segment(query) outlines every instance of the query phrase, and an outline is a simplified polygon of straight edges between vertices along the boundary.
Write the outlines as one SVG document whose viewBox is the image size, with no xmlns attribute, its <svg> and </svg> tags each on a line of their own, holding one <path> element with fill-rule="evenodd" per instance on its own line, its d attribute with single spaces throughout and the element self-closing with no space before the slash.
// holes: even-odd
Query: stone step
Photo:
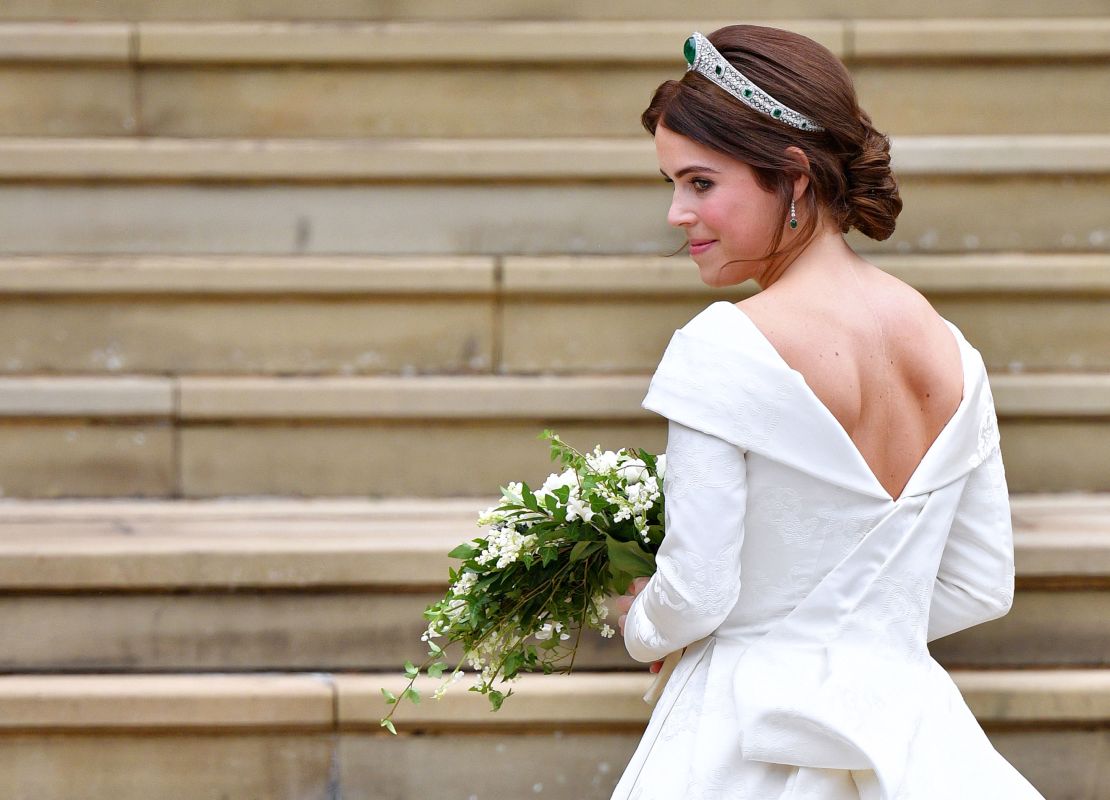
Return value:
<svg viewBox="0 0 1110 800">
<path fill-rule="evenodd" d="M 647 375 L 485 376 L 238 378 L 41 377 L 0 378 L 0 492 L 10 497 L 212 497 L 242 495 L 344 496 L 453 496 L 486 493 L 511 478 L 535 481 L 549 472 L 548 449 L 538 441 L 542 429 L 552 427 L 576 448 L 636 446 L 656 452 L 665 446 L 665 421 L 639 406 L 648 384 Z M 1102 421 L 1110 407 L 1110 374 L 1011 374 L 994 376 L 991 382 L 1000 418 L 1009 485 L 1012 491 L 1107 491 L 1109 433 Z"/>
<path fill-rule="evenodd" d="M 651 373 L 673 332 L 721 294 L 702 283 L 687 258 L 615 257 L 117 256 L 62 255 L 0 257 L 0 341 L 12 343 L 0 362 L 0 375 L 355 375 L 441 373 Z M 976 345 L 991 371 L 1109 371 L 1110 359 L 1110 254 L 969 253 L 965 254 L 877 255 L 875 264 L 918 289 Z M 733 301 L 750 296 L 755 284 L 747 283 L 728 292 Z"/>
<path fill-rule="evenodd" d="M 519 140 L 308 142 L 82 141 L 0 140 L 0 253 L 158 253 L 534 255 L 557 254 L 667 254 L 681 246 L 682 238 L 665 222 L 670 193 L 658 173 L 649 138 L 622 140 Z M 906 206 L 893 237 L 879 244 L 853 232 L 848 241 L 863 253 L 1066 251 L 1107 252 L 1110 242 L 1102 201 L 1110 184 L 1110 136 L 919 137 L 896 140 L 894 162 Z"/>
<path fill-rule="evenodd" d="M 567 0 L 556 7 L 540 0 L 482 0 L 463 4 L 441 3 L 430 4 L 416 0 L 394 0 L 390 2 L 368 2 L 364 0 L 330 0 L 327 4 L 306 5 L 298 0 L 226 0 L 201 5 L 184 0 L 98 0 L 94 5 L 80 0 L 8 0 L 0 9 L 0 20 L 219 20 L 402 21 L 449 20 L 453 21 L 554 20 L 584 20 L 707 19 L 734 20 L 737 10 L 736 4 L 727 0 L 694 0 L 680 8 L 663 0 L 617 0 L 601 5 L 582 0 Z M 1007 18 L 1032 16 L 1062 18 L 1104 15 L 1106 8 L 1099 0 L 1062 0 L 1049 7 L 1034 0 L 1007 2 L 1000 0 L 938 0 L 930 5 L 908 6 L 875 0 L 855 0 L 833 4 L 802 0 L 784 0 L 773 7 L 776 19 L 805 19 L 813 17 L 850 20 L 862 17 L 899 19 L 952 18 L 952 22 L 976 22 L 975 17 Z"/>
<path fill-rule="evenodd" d="M 437 796 L 448 788 L 458 797 L 519 797 L 529 793 L 576 800 L 608 797 L 641 736 L 651 709 L 640 699 L 651 678 L 641 672 L 522 677 L 500 712 L 490 714 L 487 699 L 457 686 L 440 700 L 403 705 L 395 715 L 400 735 L 392 737 L 377 724 L 386 709 L 378 688 L 391 681 L 384 675 L 254 675 L 0 676 L 0 789 L 13 800 L 67 800 L 76 796 L 96 800 L 157 797 L 172 800 L 218 795 L 229 800 L 264 797 L 276 800 Z M 1110 711 L 1110 670 L 953 671 L 953 679 L 995 747 L 1047 797 L 1100 800 L 1105 772 L 1099 753 L 1105 748 Z M 492 752 L 512 767 L 494 770 L 487 763 Z"/>
<path fill-rule="evenodd" d="M 474 497 L 443 500 L 413 498 L 384 501 L 275 500 L 140 502 L 3 502 L 0 507 L 0 612 L 7 634 L 1 672 L 320 670 L 399 670 L 406 659 L 423 660 L 423 609 L 444 594 L 453 560 L 445 556 L 454 546 L 480 533 L 474 520 L 493 498 Z M 931 644 L 932 655 L 948 667 L 1110 666 L 1110 646 L 1103 630 L 1110 611 L 1110 495 L 1013 495 L 1017 589 L 1014 607 L 1008 616 Z M 618 641 L 587 633 L 577 664 L 587 670 L 637 668 Z"/>
<path fill-rule="evenodd" d="M 599 21 L 568 20 L 375 23 L 278 22 L 0 23 L 0 87 L 6 113 L 0 117 L 0 135 L 115 135 L 229 137 L 426 137 L 633 136 L 641 133 L 639 117 L 654 86 L 685 71 L 680 48 L 692 29 L 690 22 L 643 19 Z M 897 134 L 1100 133 L 1110 124 L 1110 112 L 1090 99 L 1105 95 L 1110 77 L 1110 20 L 1104 7 L 1098 16 L 1072 18 L 962 19 L 798 19 L 780 23 L 824 44 L 849 66 L 862 104 L 880 129 Z M 1051 113 L 1029 114 L 1029 96 L 1052 96 Z M 998 92 L 998 85 L 1019 82 L 1022 92 Z M 558 113 L 568 108 L 587 109 L 588 113 Z M 709 21 L 700 27 L 707 32 L 720 25 Z"/>
</svg>

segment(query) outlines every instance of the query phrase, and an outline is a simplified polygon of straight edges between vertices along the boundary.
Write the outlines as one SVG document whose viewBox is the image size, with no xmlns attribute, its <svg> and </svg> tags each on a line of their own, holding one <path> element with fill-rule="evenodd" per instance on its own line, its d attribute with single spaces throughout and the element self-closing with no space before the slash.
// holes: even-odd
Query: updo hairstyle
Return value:
<svg viewBox="0 0 1110 800">
<path fill-rule="evenodd" d="M 860 108 L 850 74 L 833 52 L 803 35 L 775 28 L 749 25 L 734 25 L 721 28 L 706 36 L 726 60 L 775 99 L 816 121 L 825 131 L 802 131 L 755 111 L 693 69 L 680 80 L 668 80 L 658 87 L 640 121 L 654 137 L 658 125 L 751 166 L 762 189 L 779 195 L 782 221 L 788 216 L 795 177 L 806 173 L 810 181 L 799 205 L 809 210 L 796 242 L 780 252 L 782 224 L 775 225 L 771 251 L 762 258 L 785 256 L 805 247 L 817 232 L 818 206 L 825 207 L 843 234 L 854 228 L 875 241 L 890 238 L 903 203 L 890 164 L 890 140 L 872 126 L 870 116 Z M 806 171 L 784 151 L 791 145 L 802 149 L 810 163 Z"/>
</svg>

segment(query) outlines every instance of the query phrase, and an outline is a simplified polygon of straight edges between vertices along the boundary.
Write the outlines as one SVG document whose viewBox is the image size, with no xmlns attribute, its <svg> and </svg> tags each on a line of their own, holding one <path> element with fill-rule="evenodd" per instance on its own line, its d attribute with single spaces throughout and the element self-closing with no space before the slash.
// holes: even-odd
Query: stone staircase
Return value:
<svg viewBox="0 0 1110 800">
<path fill-rule="evenodd" d="M 612 640 L 589 640 L 575 675 L 526 679 L 498 715 L 461 684 L 441 701 L 401 706 L 396 739 L 380 729 L 381 686 L 399 688 L 404 659 L 421 660 L 421 609 L 446 588 L 447 550 L 475 532 L 474 518 L 509 477 L 539 482 L 552 468 L 538 432 L 552 426 L 577 446 L 664 448 L 665 428 L 638 404 L 671 332 L 715 299 L 746 297 L 750 284 L 723 294 L 704 288 L 684 257 L 662 258 L 682 242 L 664 222 L 668 195 L 637 117 L 658 81 L 681 74 L 680 41 L 733 20 L 734 3 L 695 1 L 689 21 L 658 0 L 601 4 L 487 0 L 471 4 L 143 0 L 9 0 L 0 7 L 0 501 L 0 794 L 7 798 L 274 798 L 607 798 L 648 719 L 641 695 L 651 677 Z M 1105 199 L 1110 183 L 1110 110 L 1110 19 L 1102 2 L 1067 0 L 1046 13 L 1034 4 L 942 0 L 911 12 L 866 0 L 840 6 L 784 0 L 772 21 L 816 38 L 844 58 L 878 127 L 891 133 L 906 208 L 890 241 L 850 240 L 874 262 L 916 287 L 982 351 L 992 375 L 1014 512 L 1019 589 L 1011 615 L 933 644 L 993 741 L 1050 800 L 1110 799 L 1110 432 L 1110 238 Z"/>
</svg>

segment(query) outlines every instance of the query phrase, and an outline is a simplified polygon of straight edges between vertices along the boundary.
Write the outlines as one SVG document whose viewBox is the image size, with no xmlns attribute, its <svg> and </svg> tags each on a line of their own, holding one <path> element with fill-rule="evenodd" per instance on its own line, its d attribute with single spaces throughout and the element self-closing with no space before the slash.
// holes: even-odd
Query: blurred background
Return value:
<svg viewBox="0 0 1110 800">
<path fill-rule="evenodd" d="M 996 401 L 1014 516 L 1019 592 L 1009 616 L 933 644 L 998 749 L 1051 800 L 1110 799 L 1110 102 L 1110 9 L 1104 0 L 974 0 L 739 3 L 318 0 L 5 0 L 0 7 L 0 671 L 0 796 L 51 799 L 608 799 L 651 711 L 641 698 L 650 676 L 613 641 L 590 635 L 573 675 L 523 680 L 498 714 L 463 681 L 443 698 L 397 709 L 398 738 L 381 730 L 382 686 L 400 691 L 404 659 L 423 660 L 421 611 L 447 588 L 448 549 L 479 532 L 474 521 L 509 479 L 540 483 L 554 467 L 539 433 L 550 426 L 579 448 L 665 447 L 665 422 L 638 406 L 671 333 L 714 300 L 747 297 L 754 284 L 716 293 L 701 284 L 665 219 L 670 196 L 638 117 L 660 81 L 682 76 L 685 37 L 739 21 L 788 27 L 822 42 L 847 63 L 877 128 L 890 134 L 905 207 L 891 240 L 849 239 L 870 260 L 919 289 L 984 355 Z"/>
</svg>

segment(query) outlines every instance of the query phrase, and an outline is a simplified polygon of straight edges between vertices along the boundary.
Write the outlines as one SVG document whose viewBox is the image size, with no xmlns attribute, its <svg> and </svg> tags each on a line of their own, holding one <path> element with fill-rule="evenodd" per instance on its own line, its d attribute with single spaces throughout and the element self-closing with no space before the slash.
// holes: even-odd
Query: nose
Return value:
<svg viewBox="0 0 1110 800">
<path fill-rule="evenodd" d="M 692 225 L 695 221 L 695 217 L 691 209 L 682 202 L 677 191 L 672 195 L 672 202 L 670 205 L 667 216 L 667 220 L 670 225 L 676 227 L 680 227 Z"/>
</svg>

